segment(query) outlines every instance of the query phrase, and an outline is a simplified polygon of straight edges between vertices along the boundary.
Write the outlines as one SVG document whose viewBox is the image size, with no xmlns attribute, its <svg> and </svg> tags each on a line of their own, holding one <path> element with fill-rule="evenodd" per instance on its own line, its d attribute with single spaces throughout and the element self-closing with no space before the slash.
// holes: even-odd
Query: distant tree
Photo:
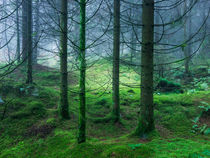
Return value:
<svg viewBox="0 0 210 158">
<path fill-rule="evenodd" d="M 190 65 L 191 57 L 190 59 L 191 51 L 191 47 L 188 43 L 188 45 L 184 45 L 183 49 L 185 58 L 186 58 L 185 61 L 185 72 L 187 76 L 190 76 Z M 188 17 L 187 15 L 184 19 L 183 17 L 184 23 L 184 40 L 185 40 L 189 39 L 191 34 L 192 34 L 192 28 L 191 30 L 192 25 L 190 24 L 192 24 L 190 15 L 191 15 L 189 12 Z M 184 5 L 184 11 L 188 8 L 190 4 L 189 5 L 187 0 L 185 0 Z"/>
<path fill-rule="evenodd" d="M 36 64 L 37 64 L 38 52 L 39 39 L 40 33 L 40 0 L 36 0 L 35 4 L 35 8 L 34 19 L 35 20 L 34 23 L 35 23 L 34 26 L 35 26 L 34 31 L 34 44 L 33 59 L 33 63 Z"/>
<path fill-rule="evenodd" d="M 19 0 L 16 0 L 16 22 L 17 36 L 17 45 L 16 54 L 18 62 L 20 62 L 20 53 L 21 55 L 20 48 L 20 27 L 19 12 L 19 7 L 20 3 L 19 5 Z"/>
<path fill-rule="evenodd" d="M 32 0 L 28 0 L 26 3 L 26 7 L 27 21 L 26 28 L 23 28 L 27 30 L 26 35 L 26 45 L 27 57 L 26 56 L 27 60 L 27 78 L 26 82 L 27 84 L 31 84 L 33 83 L 32 70 L 32 56 L 33 52 L 32 47 Z"/>
<path fill-rule="evenodd" d="M 22 3 L 22 60 L 25 60 L 27 56 L 27 20 L 28 22 L 27 13 L 28 8 L 27 10 L 27 8 L 28 0 L 24 0 Z"/>
</svg>

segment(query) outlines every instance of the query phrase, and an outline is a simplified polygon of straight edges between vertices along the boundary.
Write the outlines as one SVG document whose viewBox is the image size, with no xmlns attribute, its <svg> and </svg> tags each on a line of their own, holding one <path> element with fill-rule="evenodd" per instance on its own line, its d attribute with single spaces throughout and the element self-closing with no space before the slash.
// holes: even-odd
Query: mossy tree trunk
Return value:
<svg viewBox="0 0 210 158">
<path fill-rule="evenodd" d="M 120 46 L 120 0 L 114 0 L 114 30 L 113 34 L 114 38 L 113 45 L 113 114 L 114 122 L 118 122 L 120 117 L 120 105 L 119 88 L 119 70 Z"/>
<path fill-rule="evenodd" d="M 154 37 L 154 0 L 144 0 L 142 8 L 143 6 L 142 20 L 143 24 L 142 33 L 142 47 L 141 62 L 142 66 L 141 71 L 141 109 L 140 116 L 137 128 L 135 132 L 135 134 L 139 136 L 143 136 L 148 133 L 152 131 L 154 128 L 154 124 L 153 97 L 153 68 L 153 57 Z"/>
<path fill-rule="evenodd" d="M 27 38 L 27 43 L 26 47 L 27 53 L 27 78 L 26 82 L 27 84 L 31 84 L 33 83 L 32 70 L 32 56 L 33 52 L 32 45 L 32 0 L 27 0 L 27 36 L 26 34 Z"/>
<path fill-rule="evenodd" d="M 67 0 L 61 0 L 61 12 L 60 27 L 60 31 L 61 35 L 60 40 L 60 71 L 61 75 L 60 96 L 60 109 L 59 109 L 61 117 L 64 119 L 68 119 L 69 117 L 69 112 L 68 95 L 68 79 L 67 62 L 67 25 L 68 17 L 67 10 L 68 4 Z"/>
<path fill-rule="evenodd" d="M 79 104 L 79 126 L 78 139 L 78 143 L 82 143 L 86 141 L 86 95 L 85 79 L 86 71 L 86 59 L 85 55 L 86 45 L 86 0 L 80 0 L 80 45 L 79 54 L 80 70 L 79 92 L 79 99 L 80 103 Z"/>
</svg>

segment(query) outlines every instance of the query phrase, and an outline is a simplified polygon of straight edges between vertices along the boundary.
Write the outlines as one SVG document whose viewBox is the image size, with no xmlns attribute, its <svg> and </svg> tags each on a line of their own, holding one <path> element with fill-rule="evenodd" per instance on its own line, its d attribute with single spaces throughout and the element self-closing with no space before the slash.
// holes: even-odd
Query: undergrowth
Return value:
<svg viewBox="0 0 210 158">
<path fill-rule="evenodd" d="M 6 102 L 11 101 L 8 105 L 4 119 L 0 121 L 0 158 L 21 158 L 25 157 L 38 158 L 97 158 L 168 158 L 176 157 L 181 158 L 188 158 L 201 156 L 205 158 L 209 157 L 210 151 L 209 135 L 192 132 L 195 118 L 200 116 L 202 109 L 198 106 L 203 106 L 203 102 L 210 104 L 210 90 L 202 91 L 186 92 L 182 94 L 169 93 L 167 94 L 161 92 L 154 95 L 154 107 L 156 130 L 143 138 L 132 137 L 131 134 L 135 129 L 137 124 L 140 107 L 140 92 L 139 88 L 131 88 L 124 86 L 120 86 L 120 91 L 121 115 L 119 124 L 113 124 L 112 122 L 95 124 L 92 120 L 94 118 L 102 118 L 110 114 L 112 107 L 112 99 L 111 88 L 107 85 L 100 89 L 100 78 L 97 79 L 96 85 L 92 84 L 96 81 L 89 76 L 89 83 L 87 95 L 87 142 L 80 145 L 77 144 L 78 114 L 78 103 L 77 86 L 70 85 L 69 97 L 69 101 L 71 120 L 62 120 L 58 117 L 57 108 L 59 104 L 59 89 L 57 81 L 57 77 L 50 73 L 45 74 L 37 73 L 37 78 L 41 78 L 44 80 L 54 80 L 51 82 L 43 81 L 40 85 L 36 85 L 38 95 L 34 96 L 18 96 L 7 88 L 8 96 L 3 98 Z M 140 80 L 133 74 L 126 73 L 122 75 L 126 82 L 132 83 Z M 96 69 L 95 73 L 90 74 L 97 76 L 102 69 L 106 77 L 111 66 L 106 65 Z M 5 109 L 4 105 L 0 105 L 0 117 Z M 91 68 L 87 71 L 93 71 Z M 93 85 L 91 89 L 89 85 Z"/>
</svg>

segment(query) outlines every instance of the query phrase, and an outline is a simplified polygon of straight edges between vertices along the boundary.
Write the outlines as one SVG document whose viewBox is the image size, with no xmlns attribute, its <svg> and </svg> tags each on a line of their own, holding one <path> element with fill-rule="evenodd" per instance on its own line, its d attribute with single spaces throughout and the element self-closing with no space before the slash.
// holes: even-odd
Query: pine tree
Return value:
<svg viewBox="0 0 210 158">
<path fill-rule="evenodd" d="M 79 102 L 80 100 L 79 107 L 79 128 L 78 139 L 78 143 L 82 143 L 86 141 L 86 89 L 85 85 L 86 71 L 86 59 L 85 55 L 86 45 L 86 1 L 84 0 L 80 0 L 80 45 L 79 52 L 80 72 L 79 91 Z"/>
<path fill-rule="evenodd" d="M 26 31 L 27 29 L 27 35 L 26 33 L 27 39 L 26 37 L 27 41 L 26 49 L 27 53 L 27 78 L 26 82 L 27 84 L 31 84 L 33 83 L 32 70 L 32 56 L 33 52 L 32 45 L 32 0 L 28 0 L 26 6 L 27 4 L 27 27 Z"/>
<path fill-rule="evenodd" d="M 113 34 L 114 38 L 113 45 L 113 82 L 113 112 L 114 122 L 118 122 L 120 118 L 120 105 L 119 88 L 119 69 L 120 51 L 120 0 L 114 0 L 114 30 Z"/>
<path fill-rule="evenodd" d="M 143 22 L 142 35 L 142 44 L 141 65 L 142 63 L 141 72 L 141 109 L 140 116 L 135 135 L 142 136 L 147 133 L 151 131 L 155 128 L 154 125 L 154 121 L 153 100 L 153 57 L 154 37 L 154 0 L 144 0 L 143 3 L 142 24 Z"/>
<path fill-rule="evenodd" d="M 61 117 L 65 119 L 68 119 L 69 117 L 69 112 L 68 95 L 68 79 L 67 62 L 67 32 L 68 34 L 67 27 L 68 17 L 67 10 L 68 4 L 67 0 L 61 0 L 61 11 L 60 28 L 60 34 L 61 32 L 60 41 L 60 66 L 61 80 L 60 91 L 61 89 L 60 96 L 60 109 L 59 109 Z"/>
</svg>

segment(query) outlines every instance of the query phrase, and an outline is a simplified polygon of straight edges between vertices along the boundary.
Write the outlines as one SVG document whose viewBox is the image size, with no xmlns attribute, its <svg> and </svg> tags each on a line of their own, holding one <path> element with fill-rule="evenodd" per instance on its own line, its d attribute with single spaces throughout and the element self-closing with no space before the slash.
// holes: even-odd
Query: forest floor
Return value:
<svg viewBox="0 0 210 158">
<path fill-rule="evenodd" d="M 206 158 L 210 157 L 210 116 L 205 114 L 209 107 L 210 103 L 210 90 L 193 89 L 186 91 L 182 94 L 172 93 L 154 93 L 156 130 L 143 138 L 133 137 L 131 133 L 135 130 L 138 120 L 140 92 L 139 88 L 132 88 L 126 84 L 137 86 L 140 78 L 133 70 L 122 69 L 120 93 L 121 101 L 121 120 L 119 124 L 107 123 L 95 123 L 93 120 L 97 118 L 102 118 L 108 115 L 111 111 L 112 102 L 110 78 L 110 67 L 96 65 L 87 70 L 87 74 L 92 74 L 87 76 L 87 142 L 80 145 L 77 144 L 78 116 L 78 97 L 77 93 L 78 87 L 76 78 L 77 73 L 70 73 L 70 90 L 69 94 L 70 112 L 71 120 L 61 120 L 58 115 L 57 108 L 59 101 L 59 73 L 52 69 L 48 71 L 44 68 L 40 71 L 35 72 L 35 79 L 36 87 L 32 95 L 28 96 L 26 91 L 24 95 L 14 90 L 21 86 L 14 75 L 10 77 L 0 88 L 5 92 L 5 99 L 7 107 L 3 120 L 0 121 L 0 158 L 202 158 Z M 0 105 L 0 119 L 5 111 L 5 105 Z"/>
</svg>

